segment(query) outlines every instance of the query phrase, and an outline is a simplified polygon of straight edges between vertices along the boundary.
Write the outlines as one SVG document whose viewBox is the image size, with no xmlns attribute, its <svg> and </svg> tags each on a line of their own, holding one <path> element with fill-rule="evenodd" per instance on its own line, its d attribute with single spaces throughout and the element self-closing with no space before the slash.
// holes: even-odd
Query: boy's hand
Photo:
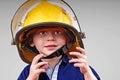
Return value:
<svg viewBox="0 0 120 80">
<path fill-rule="evenodd" d="M 43 54 L 37 54 L 39 55 L 35 56 L 33 60 L 30 68 L 30 72 L 28 77 L 27 80 L 39 80 L 39 75 L 42 73 L 46 72 L 46 71 L 48 67 L 48 63 L 46 62 L 38 62 L 43 56 Z"/>
<path fill-rule="evenodd" d="M 73 56 L 76 56 L 76 58 L 73 58 L 69 61 L 70 63 L 74 63 L 74 65 L 75 67 L 79 67 L 81 72 L 84 74 L 85 74 L 86 72 L 90 71 L 90 68 L 89 68 L 88 61 L 87 61 L 87 56 L 86 56 L 86 53 L 85 50 L 79 47 L 76 47 L 76 50 L 80 51 L 80 52 L 70 52 L 69 54 Z M 81 52 L 81 53 L 80 53 Z"/>
</svg>

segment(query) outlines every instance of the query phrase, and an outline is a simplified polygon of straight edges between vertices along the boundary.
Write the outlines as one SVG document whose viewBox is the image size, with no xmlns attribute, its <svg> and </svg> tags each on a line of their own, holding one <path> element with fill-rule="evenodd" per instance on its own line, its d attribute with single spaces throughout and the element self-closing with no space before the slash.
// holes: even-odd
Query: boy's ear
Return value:
<svg viewBox="0 0 120 80">
<path fill-rule="evenodd" d="M 66 43 L 70 42 L 70 40 L 68 36 L 66 36 Z"/>
<path fill-rule="evenodd" d="M 34 47 L 35 46 L 33 42 L 33 36 L 29 37 L 29 43 L 30 47 Z"/>
<path fill-rule="evenodd" d="M 33 47 L 35 46 L 34 43 L 31 43 L 30 46 Z"/>
</svg>

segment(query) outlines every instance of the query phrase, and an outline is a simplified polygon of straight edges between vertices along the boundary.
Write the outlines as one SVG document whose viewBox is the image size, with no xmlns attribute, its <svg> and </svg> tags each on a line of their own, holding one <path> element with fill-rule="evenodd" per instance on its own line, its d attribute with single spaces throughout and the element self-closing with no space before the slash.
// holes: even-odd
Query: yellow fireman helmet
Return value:
<svg viewBox="0 0 120 80">
<path fill-rule="evenodd" d="M 71 41 L 72 44 L 67 44 L 70 45 L 69 49 L 66 53 L 67 53 L 70 51 L 76 50 L 75 49 L 76 46 L 80 46 L 80 47 L 84 48 L 81 38 L 84 36 L 81 37 L 81 34 L 79 34 L 80 30 L 76 30 L 81 27 L 80 26 L 77 19 L 75 14 L 72 9 L 65 1 L 61 0 L 28 0 L 18 9 L 13 18 L 11 24 L 11 29 L 13 40 L 13 44 L 16 44 L 21 58 L 24 62 L 29 63 L 31 63 L 34 56 L 36 56 L 37 50 L 30 47 L 29 45 L 29 41 L 30 35 L 34 32 L 36 28 L 51 27 L 59 27 L 63 28 L 69 32 L 68 35 L 70 37 Z M 66 55 L 70 56 L 68 54 Z"/>
</svg>

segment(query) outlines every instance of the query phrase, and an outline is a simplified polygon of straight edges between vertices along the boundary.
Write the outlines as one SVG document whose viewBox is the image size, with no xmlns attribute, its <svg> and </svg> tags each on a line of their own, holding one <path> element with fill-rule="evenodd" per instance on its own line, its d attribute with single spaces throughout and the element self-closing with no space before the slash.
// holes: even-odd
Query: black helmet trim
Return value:
<svg viewBox="0 0 120 80">
<path fill-rule="evenodd" d="M 59 27 L 66 29 L 67 30 L 74 33 L 75 35 L 74 36 L 77 36 L 78 40 L 79 41 L 80 47 L 84 48 L 82 40 L 79 34 L 79 32 L 73 27 L 67 24 L 64 24 L 64 23 L 58 23 L 58 22 L 44 22 L 44 23 L 33 24 L 33 25 L 30 25 L 20 30 L 16 35 L 16 38 L 15 38 L 16 44 L 17 44 L 18 50 L 20 53 L 19 53 L 23 61 L 27 62 L 27 63 L 30 63 L 26 61 L 20 49 L 19 49 L 19 37 L 21 35 L 21 33 L 26 33 L 29 32 L 30 30 L 37 29 L 37 28 L 43 28 L 43 26 L 48 26 L 48 27 L 51 27 L 52 26 L 53 27 L 59 26 Z M 62 52 L 66 53 L 67 51 L 66 50 L 69 47 L 65 45 L 64 47 L 61 48 Z M 25 50 L 29 50 L 30 51 L 30 49 L 27 47 L 27 48 L 23 48 L 23 47 L 26 47 L 24 46 L 21 48 Z M 59 52 L 54 52 L 54 55 L 58 56 L 58 54 Z M 70 44 L 74 44 L 75 41 L 73 43 L 70 43 Z M 22 46 L 23 44 L 21 44 Z M 74 38 L 71 38 L 74 39 Z M 68 44 L 67 44 L 68 45 Z M 59 50 L 60 51 L 60 50 Z M 32 51 L 31 51 L 32 52 Z M 34 53 L 34 52 L 33 53 Z M 61 55 L 61 54 L 60 55 Z"/>
</svg>

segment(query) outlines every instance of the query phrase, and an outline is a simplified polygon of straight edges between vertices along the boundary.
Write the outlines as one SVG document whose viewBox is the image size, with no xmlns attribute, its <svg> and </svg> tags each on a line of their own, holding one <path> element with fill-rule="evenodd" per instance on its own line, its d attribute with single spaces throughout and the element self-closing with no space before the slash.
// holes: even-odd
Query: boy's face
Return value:
<svg viewBox="0 0 120 80">
<path fill-rule="evenodd" d="M 46 29 L 38 29 L 35 33 L 33 37 L 33 44 L 32 42 L 31 47 L 34 47 L 35 45 L 36 49 L 40 52 L 38 53 L 44 54 L 44 56 L 48 56 L 49 55 L 53 52 L 60 48 L 68 42 L 68 38 L 65 33 L 64 29 L 60 28 L 48 28 Z"/>
</svg>

